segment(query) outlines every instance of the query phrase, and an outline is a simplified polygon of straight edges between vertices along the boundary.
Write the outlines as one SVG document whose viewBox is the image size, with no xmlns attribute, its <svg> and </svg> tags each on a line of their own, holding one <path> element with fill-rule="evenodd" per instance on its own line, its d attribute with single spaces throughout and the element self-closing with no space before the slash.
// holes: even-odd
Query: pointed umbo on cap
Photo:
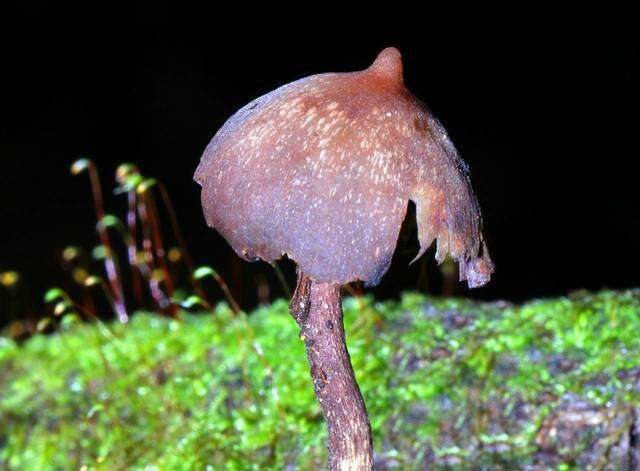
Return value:
<svg viewBox="0 0 640 471">
<path fill-rule="evenodd" d="M 324 282 L 344 283 L 359 279 L 370 285 L 376 285 L 389 266 L 409 200 L 415 201 L 420 251 L 419 256 L 437 239 L 436 259 L 440 264 L 448 252 L 459 264 L 460 280 L 467 280 L 470 287 L 482 286 L 489 280 L 493 267 L 482 237 L 480 208 L 471 188 L 466 165 L 461 159 L 442 126 L 403 84 L 401 56 L 396 48 L 386 48 L 367 70 L 350 73 L 329 73 L 310 76 L 283 86 L 251 102 L 231 117 L 216 134 L 206 149 L 194 177 L 202 187 L 201 198 L 206 221 L 224 236 L 238 254 L 246 259 L 272 261 L 287 253 L 311 279 Z"/>
</svg>

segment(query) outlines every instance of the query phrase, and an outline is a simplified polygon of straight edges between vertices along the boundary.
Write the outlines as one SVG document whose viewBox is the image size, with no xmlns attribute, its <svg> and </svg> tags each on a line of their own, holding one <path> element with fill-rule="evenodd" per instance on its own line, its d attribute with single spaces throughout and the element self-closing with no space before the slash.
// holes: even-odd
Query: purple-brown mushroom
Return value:
<svg viewBox="0 0 640 471">
<path fill-rule="evenodd" d="M 415 203 L 420 249 L 418 257 L 436 240 L 436 260 L 440 263 L 448 255 L 458 262 L 460 279 L 466 280 L 470 288 L 487 284 L 494 269 L 482 236 L 480 208 L 471 187 L 466 164 L 461 159 L 442 126 L 404 85 L 400 52 L 394 48 L 384 49 L 368 69 L 351 73 L 330 73 L 315 75 L 287 84 L 249 103 L 226 122 L 206 148 L 194 177 L 202 187 L 202 204 L 207 223 L 221 233 L 240 256 L 248 260 L 274 261 L 285 254 L 298 264 L 298 282 L 290 307 L 305 342 L 315 391 L 328 426 L 329 469 L 371 469 L 373 465 L 371 433 L 365 408 L 349 359 L 343 329 L 340 286 L 357 279 L 374 286 L 388 269 L 410 199 Z"/>
</svg>

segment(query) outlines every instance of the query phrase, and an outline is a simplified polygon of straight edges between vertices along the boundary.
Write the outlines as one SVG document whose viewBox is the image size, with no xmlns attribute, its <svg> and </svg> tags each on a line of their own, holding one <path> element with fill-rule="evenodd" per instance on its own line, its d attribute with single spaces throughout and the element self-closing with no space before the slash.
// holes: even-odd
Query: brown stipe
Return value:
<svg viewBox="0 0 640 471">
<path fill-rule="evenodd" d="M 316 398 L 320 404 L 328 429 L 329 470 L 364 470 L 373 468 L 373 450 L 371 430 L 364 402 L 356 380 L 345 341 L 341 303 L 340 285 L 336 283 L 318 283 L 299 271 L 297 286 L 290 304 L 290 310 L 300 328 L 301 338 L 304 341 Z"/>
</svg>

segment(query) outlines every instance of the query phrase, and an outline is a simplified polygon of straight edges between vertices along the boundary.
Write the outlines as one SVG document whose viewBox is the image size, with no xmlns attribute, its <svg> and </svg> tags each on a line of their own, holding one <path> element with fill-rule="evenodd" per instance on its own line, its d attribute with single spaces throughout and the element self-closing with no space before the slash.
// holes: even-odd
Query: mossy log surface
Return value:
<svg viewBox="0 0 640 471">
<path fill-rule="evenodd" d="M 632 450 L 640 445 L 640 291 L 577 293 L 561 298 L 535 301 L 516 306 L 504 302 L 482 303 L 456 299 L 437 299 L 407 292 L 401 300 L 379 303 L 367 298 L 346 298 L 344 304 L 347 343 L 370 418 L 374 437 L 376 469 L 631 469 L 639 464 Z M 63 322 L 58 334 L 35 336 L 20 346 L 0 336 L 0 469 L 145 469 L 267 469 L 322 469 L 326 460 L 326 430 L 310 382 L 303 342 L 284 300 L 238 318 L 223 304 L 212 314 L 187 315 L 178 321 L 143 313 L 134 315 L 129 325 Z"/>
</svg>

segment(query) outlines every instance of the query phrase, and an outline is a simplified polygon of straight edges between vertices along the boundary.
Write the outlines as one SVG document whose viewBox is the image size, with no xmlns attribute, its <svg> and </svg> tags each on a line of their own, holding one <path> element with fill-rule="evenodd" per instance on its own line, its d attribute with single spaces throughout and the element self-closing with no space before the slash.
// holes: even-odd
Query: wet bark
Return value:
<svg viewBox="0 0 640 471">
<path fill-rule="evenodd" d="M 373 455 L 371 430 L 364 402 L 355 378 L 345 340 L 340 290 L 340 285 L 332 283 L 317 283 L 299 271 L 297 287 L 290 304 L 290 311 L 301 329 L 301 338 L 304 340 L 316 397 L 321 407 L 328 429 L 329 471 L 350 470 L 356 471 L 373 469 Z"/>
<path fill-rule="evenodd" d="M 629 433 L 629 471 L 640 471 L 640 418 L 639 409 L 634 408 L 632 411 L 632 418 Z"/>
</svg>

